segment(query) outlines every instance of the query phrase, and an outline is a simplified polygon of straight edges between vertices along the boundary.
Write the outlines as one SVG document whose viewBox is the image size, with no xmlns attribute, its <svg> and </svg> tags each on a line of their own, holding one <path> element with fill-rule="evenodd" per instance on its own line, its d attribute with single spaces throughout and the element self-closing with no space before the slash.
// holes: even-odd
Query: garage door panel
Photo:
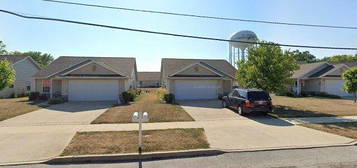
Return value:
<svg viewBox="0 0 357 168">
<path fill-rule="evenodd" d="M 70 80 L 69 83 L 69 97 L 68 97 L 70 101 L 111 101 L 116 100 L 118 99 L 119 89 L 119 84 L 117 80 Z"/>
<path fill-rule="evenodd" d="M 353 95 L 349 94 L 342 90 L 342 89 L 344 86 L 344 81 L 342 80 L 326 80 L 325 83 L 325 91 L 326 93 L 340 96 L 344 97 L 348 96 L 352 96 Z"/>
<path fill-rule="evenodd" d="M 189 100 L 200 99 L 217 99 L 218 95 L 218 89 L 217 84 L 218 86 L 218 81 L 216 80 L 176 80 L 175 83 L 175 95 L 176 99 L 180 100 L 185 99 Z"/>
</svg>

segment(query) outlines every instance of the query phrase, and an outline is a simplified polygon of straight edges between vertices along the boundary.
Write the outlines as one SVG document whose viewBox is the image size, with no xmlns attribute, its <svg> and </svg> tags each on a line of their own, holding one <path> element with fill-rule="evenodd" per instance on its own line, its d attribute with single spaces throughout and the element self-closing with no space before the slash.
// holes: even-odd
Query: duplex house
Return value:
<svg viewBox="0 0 357 168">
<path fill-rule="evenodd" d="M 235 77 L 236 69 L 230 64 L 226 60 L 220 59 L 183 59 L 167 58 L 163 58 L 161 64 L 161 79 L 163 86 L 161 87 L 167 88 L 169 92 L 175 94 L 176 100 L 191 99 L 217 99 L 219 95 L 230 92 L 236 79 Z"/>
<path fill-rule="evenodd" d="M 9 61 L 12 65 L 16 72 L 16 76 L 15 74 L 16 79 L 13 85 L 12 85 L 8 88 L 3 89 L 5 90 L 0 91 L 0 98 L 16 97 L 22 95 L 27 94 L 31 91 L 34 90 L 34 83 L 35 83 L 32 77 L 36 73 L 41 70 L 41 68 L 36 61 L 35 61 L 29 56 L 6 56 L 0 55 L 0 60 L 5 60 Z"/>
<path fill-rule="evenodd" d="M 326 62 L 316 62 L 318 63 L 300 64 L 299 70 L 295 71 L 292 77 L 295 83 L 291 88 L 296 95 L 300 95 L 302 91 L 303 92 L 313 92 L 322 93 L 320 92 L 336 95 L 343 97 L 349 97 L 353 94 L 349 94 L 342 90 L 344 83 L 342 76 L 343 72 L 352 67 L 357 66 L 357 62 L 347 63 L 340 63 L 334 64 Z"/>
<path fill-rule="evenodd" d="M 140 87 L 144 88 L 153 87 L 159 87 L 160 85 L 160 72 L 138 72 L 138 77 L 137 86 Z"/>
<path fill-rule="evenodd" d="M 55 60 L 47 67 L 34 75 L 36 85 L 35 89 L 42 94 L 46 94 L 50 97 L 61 96 L 71 101 L 118 101 L 121 93 L 128 90 L 136 88 L 137 73 L 136 62 L 135 58 L 113 57 L 83 57 L 61 56 Z"/>
</svg>

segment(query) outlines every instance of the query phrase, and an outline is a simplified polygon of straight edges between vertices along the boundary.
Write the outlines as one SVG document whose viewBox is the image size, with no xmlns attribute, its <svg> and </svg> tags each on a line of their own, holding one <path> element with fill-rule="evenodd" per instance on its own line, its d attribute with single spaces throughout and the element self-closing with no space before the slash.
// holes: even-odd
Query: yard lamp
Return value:
<svg viewBox="0 0 357 168">
<path fill-rule="evenodd" d="M 140 123 L 139 124 L 139 134 L 138 139 L 139 137 L 139 143 L 138 148 L 140 154 L 142 151 L 142 123 L 144 122 L 148 122 L 149 120 L 148 113 L 146 112 L 134 112 L 133 116 L 132 117 L 132 122 Z"/>
</svg>

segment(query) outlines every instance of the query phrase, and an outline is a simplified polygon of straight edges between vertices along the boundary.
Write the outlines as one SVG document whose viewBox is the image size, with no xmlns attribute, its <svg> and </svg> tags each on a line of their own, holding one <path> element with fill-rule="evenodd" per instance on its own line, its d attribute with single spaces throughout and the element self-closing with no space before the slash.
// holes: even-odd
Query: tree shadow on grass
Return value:
<svg viewBox="0 0 357 168">
<path fill-rule="evenodd" d="M 287 106 L 276 105 L 275 107 L 274 105 L 274 110 L 271 114 L 272 116 L 284 118 L 299 117 L 336 117 L 336 115 L 329 114 L 325 113 L 316 112 L 316 111 L 303 110 L 295 109 L 291 107 Z"/>
</svg>

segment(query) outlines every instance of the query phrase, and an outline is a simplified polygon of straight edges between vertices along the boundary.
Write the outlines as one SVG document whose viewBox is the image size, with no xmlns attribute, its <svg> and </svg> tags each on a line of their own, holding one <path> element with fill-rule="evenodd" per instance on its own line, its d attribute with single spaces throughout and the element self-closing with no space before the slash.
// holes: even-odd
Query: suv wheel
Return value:
<svg viewBox="0 0 357 168">
<path fill-rule="evenodd" d="M 237 110 L 239 115 L 243 115 L 243 110 L 241 106 L 238 106 Z"/>
<path fill-rule="evenodd" d="M 222 107 L 225 108 L 227 107 L 227 105 L 225 101 L 222 101 Z"/>
</svg>

